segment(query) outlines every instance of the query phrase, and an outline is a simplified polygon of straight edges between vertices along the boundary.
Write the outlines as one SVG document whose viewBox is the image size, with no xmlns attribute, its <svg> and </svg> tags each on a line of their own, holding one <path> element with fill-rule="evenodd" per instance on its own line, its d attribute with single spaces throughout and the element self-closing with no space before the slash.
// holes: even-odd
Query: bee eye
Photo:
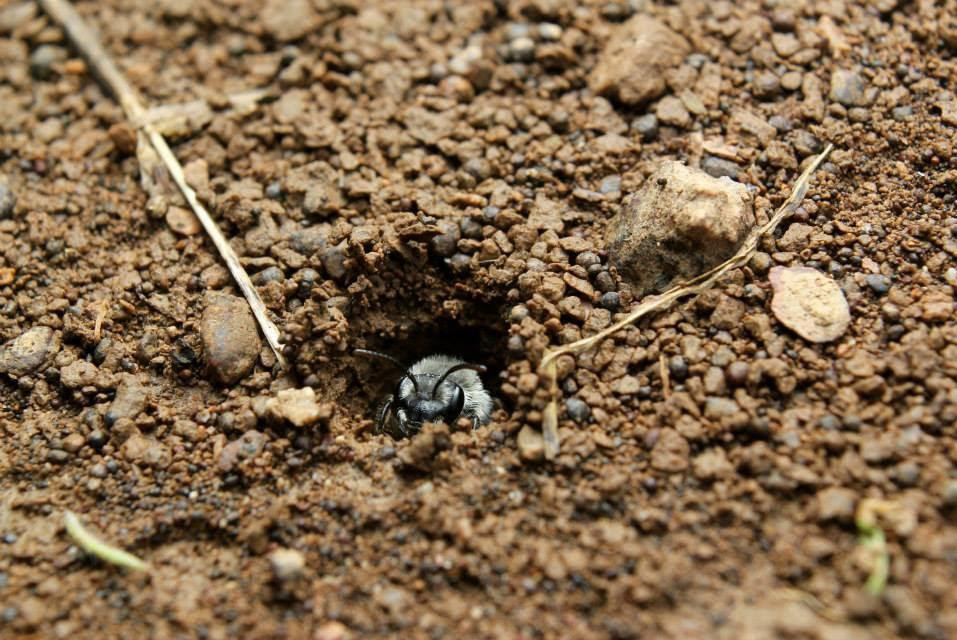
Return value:
<svg viewBox="0 0 957 640">
<path fill-rule="evenodd" d="M 453 385 L 453 391 L 448 405 L 444 412 L 445 418 L 450 422 L 455 421 L 459 416 L 463 410 L 465 398 L 464 397 L 464 393 L 461 387 L 457 385 Z"/>
</svg>

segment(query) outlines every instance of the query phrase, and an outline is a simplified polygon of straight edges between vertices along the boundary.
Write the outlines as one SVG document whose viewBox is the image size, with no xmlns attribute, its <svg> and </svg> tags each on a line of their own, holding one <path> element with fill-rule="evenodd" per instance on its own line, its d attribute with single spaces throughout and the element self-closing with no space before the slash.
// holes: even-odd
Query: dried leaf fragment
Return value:
<svg viewBox="0 0 957 640">
<path fill-rule="evenodd" d="M 807 267 L 774 267 L 770 272 L 769 277 L 774 293 L 771 305 L 772 311 L 779 321 L 802 337 L 812 342 L 828 342 L 836 339 L 843 334 L 850 322 L 850 311 L 845 296 L 835 281 L 817 270 Z"/>
</svg>

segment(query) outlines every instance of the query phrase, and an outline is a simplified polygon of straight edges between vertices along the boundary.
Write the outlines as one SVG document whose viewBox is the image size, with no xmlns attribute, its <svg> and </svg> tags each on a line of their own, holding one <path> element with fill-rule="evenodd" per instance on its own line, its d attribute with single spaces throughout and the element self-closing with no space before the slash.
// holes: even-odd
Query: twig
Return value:
<svg viewBox="0 0 957 640">
<path fill-rule="evenodd" d="M 93 305 L 96 311 L 94 326 L 94 342 L 99 343 L 101 338 L 102 330 L 102 325 L 108 313 L 108 299 L 103 299 Z"/>
<path fill-rule="evenodd" d="M 661 295 L 648 297 L 640 303 L 623 319 L 594 335 L 548 351 L 544 354 L 538 369 L 550 382 L 549 386 L 552 391 L 552 396 L 543 415 L 543 436 L 546 442 L 551 438 L 558 443 L 557 414 L 558 388 L 554 363 L 557 358 L 565 354 L 576 354 L 588 349 L 653 311 L 667 308 L 679 299 L 700 293 L 714 285 L 728 271 L 744 265 L 755 252 L 762 237 L 772 234 L 781 221 L 793 212 L 806 194 L 810 177 L 824 161 L 833 149 L 833 144 L 828 144 L 827 148 L 813 160 L 799 177 L 789 196 L 768 222 L 752 231 L 734 256 L 723 263 L 684 283 L 677 285 Z M 546 457 L 551 460 L 558 451 L 557 444 L 551 455 L 547 446 L 545 451 Z"/>
<path fill-rule="evenodd" d="M 91 67 L 115 95 L 131 123 L 143 131 L 168 169 L 169 173 L 191 207 L 226 264 L 248 303 L 281 367 L 285 368 L 286 364 L 282 352 L 283 345 L 279 341 L 279 330 L 269 318 L 265 306 L 229 243 L 207 211 L 198 200 L 194 190 L 187 184 L 182 168 L 162 136 L 147 117 L 147 111 L 137 94 L 82 18 L 67 0 L 38 0 L 44 10 L 51 18 L 62 26 L 73 43 L 89 62 Z"/>
<path fill-rule="evenodd" d="M 82 549 L 108 563 L 136 571 L 150 571 L 150 566 L 139 558 L 119 548 L 105 543 L 85 529 L 76 515 L 70 511 L 65 511 L 64 520 L 67 532 Z"/>
</svg>

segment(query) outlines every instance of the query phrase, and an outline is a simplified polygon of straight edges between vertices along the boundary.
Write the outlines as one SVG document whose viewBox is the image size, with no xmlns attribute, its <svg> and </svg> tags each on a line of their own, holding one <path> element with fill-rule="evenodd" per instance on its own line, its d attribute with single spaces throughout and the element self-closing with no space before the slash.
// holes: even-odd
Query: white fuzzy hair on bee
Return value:
<svg viewBox="0 0 957 640">
<path fill-rule="evenodd" d="M 423 423 L 443 421 L 450 424 L 462 417 L 470 419 L 474 428 L 488 423 L 493 405 L 491 396 L 485 389 L 479 374 L 487 370 L 483 365 L 471 364 L 457 357 L 438 354 L 425 357 L 406 369 L 398 360 L 384 353 L 363 349 L 356 349 L 355 353 L 377 357 L 387 360 L 398 366 L 404 373 L 397 381 L 393 393 L 386 397 L 377 413 L 377 431 L 392 429 L 405 436 L 411 435 L 418 431 Z"/>
</svg>

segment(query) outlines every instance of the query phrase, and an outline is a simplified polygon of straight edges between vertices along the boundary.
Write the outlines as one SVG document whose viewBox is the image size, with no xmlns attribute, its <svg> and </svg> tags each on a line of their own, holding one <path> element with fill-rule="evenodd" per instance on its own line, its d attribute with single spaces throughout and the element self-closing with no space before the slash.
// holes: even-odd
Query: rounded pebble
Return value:
<svg viewBox="0 0 957 640">
<path fill-rule="evenodd" d="M 248 305 L 244 299 L 221 293 L 215 292 L 210 294 L 200 325 L 200 332 L 207 363 L 214 376 L 223 384 L 234 384 L 251 372 L 259 355 L 261 343 L 257 325 Z"/>
<path fill-rule="evenodd" d="M 668 363 L 670 375 L 677 381 L 682 381 L 688 376 L 688 366 L 684 356 L 676 355 L 670 358 Z"/>
<path fill-rule="evenodd" d="M 591 411 L 588 405 L 582 400 L 576 397 L 573 397 L 566 400 L 566 411 L 571 419 L 580 424 L 585 422 L 591 416 Z"/>
<path fill-rule="evenodd" d="M 612 291 L 603 294 L 598 302 L 600 306 L 611 311 L 617 311 L 621 305 L 619 292 Z"/>
<path fill-rule="evenodd" d="M 891 284 L 890 280 L 887 276 L 876 274 L 869 274 L 864 278 L 867 284 L 877 295 L 882 295 L 888 292 Z"/>
</svg>

